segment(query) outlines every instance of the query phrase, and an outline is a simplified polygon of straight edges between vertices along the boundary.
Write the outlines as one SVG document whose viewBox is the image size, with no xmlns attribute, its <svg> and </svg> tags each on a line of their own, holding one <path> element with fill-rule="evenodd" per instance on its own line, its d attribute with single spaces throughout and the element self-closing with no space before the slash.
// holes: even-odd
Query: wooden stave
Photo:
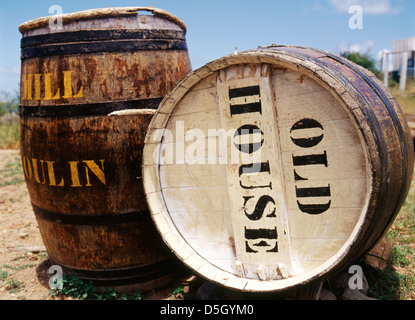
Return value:
<svg viewBox="0 0 415 320">
<path fill-rule="evenodd" d="M 123 92 L 117 96 L 86 97 L 80 104 L 71 98 L 28 100 L 21 99 L 20 113 L 21 119 L 21 150 L 26 167 L 33 165 L 33 159 L 59 159 L 59 149 L 64 141 L 66 157 L 84 152 L 84 157 L 110 157 L 114 170 L 123 166 L 122 179 L 112 179 L 123 187 L 114 185 L 102 191 L 102 195 L 80 196 L 73 192 L 70 197 L 60 190 L 54 190 L 54 198 L 39 189 L 45 186 L 35 181 L 33 166 L 31 177 L 26 177 L 27 186 L 37 221 L 51 261 L 62 266 L 65 272 L 104 285 L 139 283 L 140 290 L 149 290 L 165 285 L 181 271 L 181 267 L 158 235 L 149 216 L 142 189 L 140 168 L 144 136 L 149 123 L 160 101 L 191 68 L 184 36 L 185 28 L 173 15 L 167 17 L 165 12 L 154 8 L 140 7 L 127 10 L 129 17 L 142 10 L 156 12 L 157 19 L 164 17 L 176 26 L 171 33 L 161 30 L 162 35 L 177 36 L 184 45 L 180 49 L 166 50 L 162 47 L 152 47 L 145 51 L 114 51 L 95 53 L 79 53 L 81 63 L 100 56 L 132 57 L 145 60 L 146 64 L 137 70 L 150 75 L 149 84 L 154 88 L 143 92 L 138 98 L 133 100 Z M 77 64 L 75 53 L 58 55 L 54 53 L 48 56 L 22 56 L 22 78 L 25 66 L 29 72 L 44 74 L 50 65 L 50 60 L 56 59 L 60 62 L 56 72 L 66 70 L 60 65 Z M 23 39 L 38 37 L 47 43 L 47 35 L 36 36 L 36 31 L 47 26 L 48 19 L 39 19 L 22 25 Z M 109 13 L 98 11 L 85 12 L 85 19 L 120 17 L 120 10 L 113 10 Z M 94 141 L 103 141 L 112 135 L 122 141 L 116 146 L 97 147 Z M 97 238 L 104 232 L 107 238 L 107 243 L 87 243 L 89 238 Z M 114 91 L 124 84 L 113 76 L 107 78 Z M 130 72 L 129 79 L 134 79 L 136 75 L 125 69 L 129 67 L 128 63 L 117 66 L 121 72 Z M 79 84 L 86 77 L 74 74 L 73 85 Z M 122 200 L 100 201 L 101 196 L 115 196 Z M 81 241 L 75 245 L 71 241 L 75 233 Z M 63 94 L 62 83 L 64 79 L 59 78 L 59 90 Z M 161 72 L 158 68 L 165 61 L 169 62 Z M 83 140 L 74 138 L 83 131 Z M 57 133 L 60 126 L 66 128 L 65 132 Z M 68 15 L 65 23 L 71 23 L 72 16 Z M 41 88 L 40 96 L 46 95 L 46 89 Z M 44 177 L 46 167 L 42 164 Z M 88 142 L 88 134 L 93 137 Z M 55 185 L 60 182 L 57 176 Z M 156 58 L 164 55 L 163 60 Z M 54 235 L 46 230 L 55 231 Z M 158 61 L 155 69 L 154 60 Z M 153 54 L 155 58 L 148 59 Z M 56 230 L 62 231 L 57 235 Z"/>
<path fill-rule="evenodd" d="M 393 174 L 385 179 L 385 173 L 371 177 L 371 185 L 379 191 L 379 185 L 384 187 L 393 182 L 397 183 L 400 191 L 394 195 L 391 208 L 387 208 L 390 212 L 385 217 L 375 213 L 375 208 L 382 195 L 375 191 L 371 195 L 367 210 L 368 214 L 355 239 L 338 259 L 335 264 L 328 267 L 317 274 L 296 283 L 291 283 L 285 287 L 273 286 L 266 286 L 262 289 L 260 283 L 242 290 L 256 292 L 271 291 L 280 291 L 314 282 L 342 270 L 375 245 L 388 229 L 396 216 L 408 192 L 413 171 L 414 157 L 408 128 L 399 106 L 393 97 L 371 73 L 339 57 L 335 57 L 327 52 L 308 48 L 287 46 L 273 46 L 231 55 L 215 60 L 192 72 L 182 80 L 170 94 L 166 96 L 149 126 L 149 130 L 146 137 L 143 163 L 144 185 L 152 217 L 165 242 L 176 255 L 187 265 L 202 276 L 206 277 L 210 280 L 237 290 L 241 290 L 238 286 L 234 286 L 221 280 L 209 278 L 211 272 L 204 265 L 209 265 L 209 261 L 198 258 L 200 270 L 194 267 L 184 256 L 194 256 L 199 253 L 188 248 L 180 248 L 180 245 L 186 246 L 186 242 L 174 228 L 174 221 L 162 214 L 169 212 L 163 200 L 159 200 L 161 187 L 155 170 L 146 166 L 152 164 L 147 155 L 154 150 L 152 136 L 157 128 L 163 128 L 163 124 L 167 121 L 175 106 L 195 84 L 214 72 L 232 65 L 248 63 L 274 63 L 286 66 L 291 65 L 291 68 L 303 71 L 324 86 L 341 101 L 350 99 L 351 95 L 341 90 L 341 86 L 330 88 L 326 79 L 332 77 L 328 74 L 322 76 L 319 69 L 309 61 L 304 65 L 292 66 L 299 60 L 295 53 L 301 56 L 301 50 L 307 50 L 317 56 L 326 56 L 348 65 L 356 72 L 361 72 L 360 76 L 370 85 L 376 86 L 383 94 L 370 97 L 376 100 L 382 110 L 386 109 L 385 101 L 381 99 L 385 96 L 391 101 L 391 105 L 387 112 L 392 115 L 386 126 L 402 126 L 393 132 L 395 138 L 402 143 L 402 149 L 394 153 L 392 148 L 391 154 L 379 159 L 379 151 L 375 143 L 371 127 L 365 124 L 363 113 L 359 106 L 353 115 L 355 121 L 360 121 L 362 125 L 359 129 L 365 132 L 364 137 L 372 143 L 367 149 L 370 159 L 370 165 L 380 171 L 388 164 L 391 171 L 397 167 L 397 177 Z M 383 226 L 371 235 L 366 233 L 372 232 L 379 222 Z M 403 161 L 394 167 L 393 157 Z M 289 49 L 292 55 L 285 53 L 283 49 Z M 371 223 L 373 228 L 366 228 Z M 173 245 L 176 240 L 179 245 Z M 406 176 L 401 173 L 406 171 Z M 401 134 L 400 139 L 396 138 Z M 353 248 L 353 252 L 348 251 Z"/>
</svg>

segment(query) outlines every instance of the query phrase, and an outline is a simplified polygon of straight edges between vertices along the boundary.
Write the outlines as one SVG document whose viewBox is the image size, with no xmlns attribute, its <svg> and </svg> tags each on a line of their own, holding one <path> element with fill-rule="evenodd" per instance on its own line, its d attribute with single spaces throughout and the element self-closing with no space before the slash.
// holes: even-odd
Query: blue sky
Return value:
<svg viewBox="0 0 415 320">
<path fill-rule="evenodd" d="M 415 1 L 411 0 L 241 0 L 84 0 L 22 0 L 0 0 L 0 90 L 11 92 L 19 88 L 20 72 L 20 34 L 17 27 L 23 22 L 49 15 L 49 7 L 53 5 L 61 6 L 64 14 L 88 9 L 123 6 L 153 6 L 169 11 L 183 20 L 187 26 L 187 42 L 192 65 L 195 70 L 208 62 L 234 52 L 236 46 L 241 51 L 274 44 L 297 45 L 322 49 L 335 53 L 350 48 L 357 51 L 368 51 L 374 58 L 378 58 L 379 52 L 384 49 L 392 50 L 393 40 L 415 37 Z M 363 29 L 349 29 L 349 21 L 352 16 L 347 10 L 353 5 L 360 5 L 363 10 Z"/>
</svg>

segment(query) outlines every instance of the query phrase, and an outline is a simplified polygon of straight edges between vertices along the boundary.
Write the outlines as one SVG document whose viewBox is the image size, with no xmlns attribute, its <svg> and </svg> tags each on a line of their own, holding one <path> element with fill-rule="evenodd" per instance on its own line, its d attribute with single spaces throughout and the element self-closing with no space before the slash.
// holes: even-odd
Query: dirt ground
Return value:
<svg viewBox="0 0 415 320">
<path fill-rule="evenodd" d="M 34 215 L 31 206 L 25 183 L 21 174 L 17 174 L 20 158 L 20 154 L 18 150 L 0 150 L 0 268 L 1 272 L 0 279 L 2 282 L 0 288 L 0 300 L 28 299 L 35 300 L 44 299 L 48 299 L 48 294 L 49 288 L 42 285 L 37 274 L 42 272 L 40 265 L 45 261 L 47 256 L 44 251 L 44 247 Z M 9 282 L 9 286 L 5 285 Z"/>
<path fill-rule="evenodd" d="M 53 274 L 48 274 L 49 267 L 47 255 L 31 205 L 20 163 L 20 150 L 0 150 L 0 300 L 38 300 L 71 299 L 60 297 L 54 297 L 50 295 L 49 280 Z M 178 287 L 176 282 L 170 286 L 156 291 L 143 293 L 143 298 L 151 300 L 162 300 L 170 298 L 174 289 Z"/>
</svg>

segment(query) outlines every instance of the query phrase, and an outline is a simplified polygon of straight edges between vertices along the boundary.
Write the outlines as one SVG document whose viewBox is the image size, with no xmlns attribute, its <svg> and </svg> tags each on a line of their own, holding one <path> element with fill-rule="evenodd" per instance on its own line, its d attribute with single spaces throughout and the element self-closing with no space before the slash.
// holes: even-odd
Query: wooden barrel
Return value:
<svg viewBox="0 0 415 320">
<path fill-rule="evenodd" d="M 49 25 L 49 18 L 42 18 L 22 24 L 19 29 L 23 35 L 21 42 L 21 156 L 28 189 L 43 240 L 52 264 L 60 265 L 66 273 L 104 285 L 136 284 L 140 290 L 152 289 L 163 285 L 174 277 L 181 264 L 162 241 L 150 217 L 142 186 L 141 163 L 145 135 L 149 123 L 161 100 L 191 69 L 185 37 L 186 27 L 178 18 L 160 9 L 146 7 L 97 9 L 62 15 L 62 26 Z"/>
<path fill-rule="evenodd" d="M 413 172 L 414 158 L 410 132 L 399 106 L 391 94 L 374 75 L 347 60 L 324 51 L 299 47 L 274 46 L 235 54 L 214 61 L 191 73 L 164 99 L 150 124 L 145 143 L 143 163 L 144 187 L 152 217 L 163 239 L 184 263 L 205 278 L 229 288 L 250 292 L 276 292 L 318 281 L 348 266 L 370 249 L 384 234 L 393 221 L 407 194 Z"/>
</svg>

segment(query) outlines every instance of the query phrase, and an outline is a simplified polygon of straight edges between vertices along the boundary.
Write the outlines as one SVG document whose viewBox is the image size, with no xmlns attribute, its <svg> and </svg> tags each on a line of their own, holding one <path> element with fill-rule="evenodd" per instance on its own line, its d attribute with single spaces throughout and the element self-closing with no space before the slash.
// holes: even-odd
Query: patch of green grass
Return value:
<svg viewBox="0 0 415 320">
<path fill-rule="evenodd" d="M 6 268 L 16 271 L 23 270 L 23 269 L 30 268 L 35 266 L 35 264 L 25 264 L 18 266 L 4 265 L 1 267 Z"/>
<path fill-rule="evenodd" d="M 369 290 L 368 295 L 377 299 L 384 300 L 411 300 L 415 299 L 415 183 L 411 187 L 405 202 L 393 224 L 385 236 L 390 240 L 392 247 L 392 259 L 384 271 L 363 264 L 363 271 L 369 283 Z"/>
<path fill-rule="evenodd" d="M 185 298 L 185 296 L 183 286 L 180 286 L 173 290 L 172 294 L 169 299 L 170 300 L 184 300 Z"/>
<path fill-rule="evenodd" d="M 369 289 L 367 293 L 369 296 L 381 300 L 399 300 L 400 294 L 400 289 L 402 276 L 394 270 L 394 269 L 391 265 L 387 267 L 385 271 L 363 264 L 362 267 L 364 274 L 368 280 L 369 284 Z"/>
<path fill-rule="evenodd" d="M 392 262 L 388 264 L 387 268 L 383 271 L 378 268 L 374 268 L 366 264 L 362 264 L 363 272 L 369 283 L 369 291 L 366 293 L 371 297 L 381 300 L 413 300 L 415 297 L 415 278 L 413 258 L 413 251 L 407 252 L 395 247 L 393 249 Z"/>
<path fill-rule="evenodd" d="M 51 296 L 57 296 L 62 295 L 64 296 L 82 300 L 142 300 L 141 292 L 138 291 L 131 295 L 121 294 L 117 292 L 112 288 L 100 289 L 95 286 L 92 282 L 86 282 L 76 277 L 72 276 L 64 275 L 62 281 L 62 289 L 55 289 L 50 291 Z"/>
<path fill-rule="evenodd" d="M 0 269 L 0 281 L 4 281 L 8 276 L 10 274 L 6 271 L 4 271 Z"/>
<path fill-rule="evenodd" d="M 8 290 L 11 293 L 15 293 L 20 291 L 22 288 L 26 286 L 27 285 L 23 282 L 16 280 L 13 278 L 12 278 L 8 281 L 7 281 L 5 286 L 7 291 Z"/>
<path fill-rule="evenodd" d="M 393 257 L 392 255 L 393 260 L 393 264 L 400 267 L 410 267 L 412 263 L 414 262 L 410 259 L 414 257 L 414 250 L 405 246 L 401 246 L 397 247 L 394 247 L 393 250 Z"/>
</svg>

